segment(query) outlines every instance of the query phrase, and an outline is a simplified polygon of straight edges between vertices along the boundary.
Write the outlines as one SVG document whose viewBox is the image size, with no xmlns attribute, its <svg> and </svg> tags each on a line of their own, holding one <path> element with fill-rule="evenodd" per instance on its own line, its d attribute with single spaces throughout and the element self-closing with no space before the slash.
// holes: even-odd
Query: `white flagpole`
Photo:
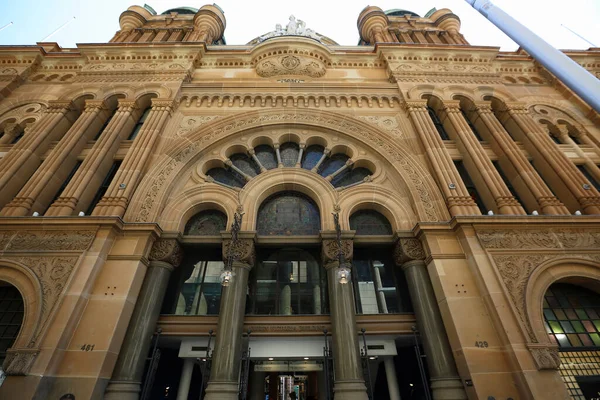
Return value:
<svg viewBox="0 0 600 400">
<path fill-rule="evenodd" d="M 76 18 L 75 15 L 74 17 L 66 22 L 58 28 L 43 39 L 40 41 L 42 42 L 46 41 L 49 38 L 62 29 Z"/>
</svg>

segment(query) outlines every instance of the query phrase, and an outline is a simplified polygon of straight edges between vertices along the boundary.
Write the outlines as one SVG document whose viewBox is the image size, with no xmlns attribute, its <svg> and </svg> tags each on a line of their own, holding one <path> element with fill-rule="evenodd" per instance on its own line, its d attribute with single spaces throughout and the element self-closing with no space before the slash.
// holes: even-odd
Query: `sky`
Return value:
<svg viewBox="0 0 600 400">
<path fill-rule="evenodd" d="M 291 14 L 306 22 L 306 26 L 334 40 L 341 45 L 357 45 L 359 38 L 356 22 L 362 9 L 368 5 L 376 5 L 384 10 L 400 8 L 412 11 L 423 16 L 432 8 L 449 8 L 462 19 L 461 31 L 472 45 L 499 46 L 505 51 L 517 50 L 518 46 L 463 0 L 369 0 L 346 0 L 342 1 L 310 0 L 289 1 L 285 0 L 217 0 L 217 4 L 224 10 L 227 23 L 225 34 L 227 44 L 245 44 L 256 37 L 274 30 L 276 22 L 286 25 Z M 131 0 L 44 0 L 0 0 L 0 28 L 13 21 L 12 25 L 0 31 L 0 45 L 31 45 L 43 39 L 66 22 L 70 21 L 66 26 L 46 40 L 57 42 L 64 48 L 75 47 L 77 43 L 100 43 L 109 41 L 119 28 L 118 20 L 120 14 L 133 4 L 144 5 L 144 0 L 136 3 Z M 493 0 L 496 4 L 554 46 L 561 49 L 586 49 L 592 46 L 560 25 L 566 26 L 597 46 L 600 46 L 600 0 Z M 159 14 L 167 9 L 182 6 L 199 7 L 210 2 L 191 0 L 146 0 Z"/>
</svg>

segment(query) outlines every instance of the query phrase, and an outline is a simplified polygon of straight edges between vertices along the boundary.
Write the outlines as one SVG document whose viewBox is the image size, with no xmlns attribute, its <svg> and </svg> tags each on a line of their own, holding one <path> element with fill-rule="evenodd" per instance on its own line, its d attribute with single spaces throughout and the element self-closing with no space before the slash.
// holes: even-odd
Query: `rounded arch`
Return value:
<svg viewBox="0 0 600 400">
<path fill-rule="evenodd" d="M 165 85 L 159 85 L 151 84 L 149 85 L 145 85 L 142 87 L 135 90 L 132 97 L 134 99 L 137 101 L 144 96 L 150 95 L 153 97 L 164 99 L 171 98 L 172 90 Z"/>
<path fill-rule="evenodd" d="M 84 86 L 86 87 L 80 87 L 73 90 L 64 92 L 60 97 L 59 100 L 64 101 L 70 101 L 74 99 L 80 98 L 84 98 L 97 99 L 101 97 L 102 90 L 99 88 Z"/>
<path fill-rule="evenodd" d="M 428 84 L 420 84 L 422 85 L 417 85 L 411 88 L 407 93 L 407 97 L 410 99 L 422 99 L 428 95 L 434 95 L 440 98 L 440 99 L 444 97 L 444 93 L 442 89 L 434 85 Z"/>
<path fill-rule="evenodd" d="M 279 192 L 288 191 L 293 191 L 301 193 L 315 202 L 320 214 L 321 230 L 334 230 L 333 221 L 329 216 L 336 203 L 336 192 L 330 184 L 309 171 L 301 169 L 290 170 L 281 168 L 277 168 L 261 174 L 247 184 L 240 193 L 240 202 L 246 214 L 242 226 L 242 230 L 257 230 L 257 220 L 259 208 L 267 198 Z"/>
<path fill-rule="evenodd" d="M 39 326 L 42 312 L 42 288 L 39 280 L 29 268 L 22 264 L 12 261 L 4 259 L 0 259 L 0 280 L 8 283 L 17 288 L 23 298 L 24 306 L 24 315 L 21 328 L 15 341 L 12 346 L 14 348 L 28 347 L 34 337 Z"/>
<path fill-rule="evenodd" d="M 572 257 L 549 261 L 538 266 L 531 275 L 525 290 L 525 299 L 526 315 L 531 325 L 533 335 L 538 343 L 549 343 L 549 339 L 544 326 L 544 317 L 542 311 L 544 297 L 548 289 L 553 283 L 560 282 L 576 282 L 579 286 L 583 282 L 585 286 L 600 294 L 600 263 L 589 260 Z"/>
<path fill-rule="evenodd" d="M 165 143 L 162 154 L 141 183 L 133 198 L 125 216 L 125 220 L 141 222 L 160 220 L 166 204 L 170 204 L 175 185 L 181 185 L 181 179 L 175 179 L 184 175 L 184 171 L 190 171 L 210 146 L 220 146 L 227 140 L 247 132 L 265 131 L 293 125 L 299 130 L 310 130 L 347 138 L 354 142 L 358 142 L 367 149 L 381 158 L 392 171 L 397 174 L 396 185 L 409 194 L 411 205 L 423 221 L 439 221 L 449 219 L 449 214 L 440 191 L 425 165 L 421 163 L 387 134 L 365 122 L 329 111 L 271 109 L 273 110 L 254 110 L 224 118 L 205 124 L 187 134 L 181 140 Z"/>
<path fill-rule="evenodd" d="M 255 224 L 258 235 L 273 236 L 318 235 L 321 229 L 321 215 L 317 205 L 312 198 L 301 192 L 294 190 L 277 191 L 265 199 L 259 206 Z"/>
<path fill-rule="evenodd" d="M 517 99 L 509 92 L 497 87 L 482 86 L 475 88 L 474 92 L 476 100 L 488 100 L 487 97 L 492 97 L 497 99 L 503 103 L 517 101 Z"/>
<path fill-rule="evenodd" d="M 237 192 L 216 184 L 207 184 L 193 187 L 181 193 L 170 200 L 158 222 L 165 231 L 177 231 L 183 233 L 186 223 L 196 214 L 202 211 L 214 209 L 223 212 L 227 217 L 227 227 L 229 227 L 238 204 Z"/>
</svg>

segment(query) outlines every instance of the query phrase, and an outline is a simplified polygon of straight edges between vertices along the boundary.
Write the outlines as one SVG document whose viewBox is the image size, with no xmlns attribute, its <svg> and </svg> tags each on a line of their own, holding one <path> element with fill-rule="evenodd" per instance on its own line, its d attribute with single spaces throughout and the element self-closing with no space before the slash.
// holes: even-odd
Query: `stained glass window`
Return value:
<svg viewBox="0 0 600 400">
<path fill-rule="evenodd" d="M 569 349 L 581 347 L 593 347 L 600 348 L 600 295 L 585 288 L 569 284 L 555 283 L 547 290 L 543 304 L 543 311 L 546 330 L 552 343 L 556 344 L 562 349 Z"/>
<path fill-rule="evenodd" d="M 349 158 L 347 155 L 341 153 L 337 153 L 327 158 L 321 165 L 318 170 L 318 172 L 321 176 L 326 177 L 331 174 L 335 172 L 344 166 L 346 162 Z"/>
<path fill-rule="evenodd" d="M 0 362 L 4 360 L 6 356 L 6 352 L 13 344 L 20 330 L 24 314 L 24 304 L 23 299 L 20 293 L 14 286 L 5 284 L 3 281 L 0 287 Z"/>
<path fill-rule="evenodd" d="M 356 235 L 389 235 L 393 234 L 392 226 L 385 216 L 374 210 L 364 209 L 366 210 L 359 210 L 350 216 L 350 230 L 356 230 Z"/>
<path fill-rule="evenodd" d="M 280 145 L 280 154 L 282 162 L 285 167 L 294 167 L 298 159 L 299 152 L 299 148 L 297 144 L 292 142 L 288 142 Z"/>
<path fill-rule="evenodd" d="M 238 153 L 232 155 L 229 157 L 233 164 L 235 166 L 246 174 L 252 177 L 256 176 L 260 173 L 260 169 L 254 160 L 247 155 L 242 153 Z"/>
<path fill-rule="evenodd" d="M 315 166 L 322 156 L 324 151 L 324 147 L 319 145 L 311 145 L 306 148 L 303 155 L 302 168 L 310 170 Z"/>
<path fill-rule="evenodd" d="M 284 248 L 282 249 L 259 252 L 259 261 L 256 267 L 252 270 L 249 280 L 249 303 L 248 310 L 250 314 L 269 315 L 284 315 L 323 314 L 327 312 L 327 286 L 325 270 L 318 263 L 319 255 L 316 250 L 311 251 L 294 248 Z"/>
<path fill-rule="evenodd" d="M 230 170 L 227 170 L 223 168 L 212 168 L 206 172 L 206 175 L 212 177 L 215 181 L 223 183 L 229 186 L 238 187 L 242 188 L 245 184 L 245 180 L 238 174 Z"/>
<path fill-rule="evenodd" d="M 275 150 L 271 146 L 267 145 L 260 145 L 254 148 L 256 156 L 264 168 L 268 169 L 266 170 L 277 168 L 277 160 Z"/>
<path fill-rule="evenodd" d="M 226 230 L 226 226 L 227 218 L 225 214 L 217 210 L 206 210 L 194 215 L 186 224 L 184 231 L 184 235 L 201 235 L 205 236 L 209 235 L 220 235 L 220 231 Z"/>
<path fill-rule="evenodd" d="M 372 174 L 370 170 L 366 168 L 362 167 L 355 167 L 357 168 L 348 169 L 344 171 L 335 177 L 332 181 L 333 187 L 338 187 L 347 186 L 364 180 L 364 178 Z"/>
<path fill-rule="evenodd" d="M 260 207 L 257 220 L 257 228 L 258 234 L 274 236 L 281 235 L 318 235 L 321 226 L 319 210 L 313 200 L 300 193 L 287 191 L 278 193 L 268 198 Z"/>
</svg>

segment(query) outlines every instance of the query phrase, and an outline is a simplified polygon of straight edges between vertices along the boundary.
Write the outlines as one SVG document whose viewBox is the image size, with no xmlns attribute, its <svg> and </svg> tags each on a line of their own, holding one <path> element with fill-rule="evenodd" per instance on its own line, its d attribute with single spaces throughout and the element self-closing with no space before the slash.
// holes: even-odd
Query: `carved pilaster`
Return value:
<svg viewBox="0 0 600 400">
<path fill-rule="evenodd" d="M 426 256 L 425 252 L 420 241 L 420 240 L 412 238 L 406 238 L 402 239 L 399 239 L 394 249 L 394 259 L 395 263 L 399 266 L 409 261 L 420 260 L 424 260 Z"/>
<path fill-rule="evenodd" d="M 183 250 L 181 246 L 177 240 L 173 239 L 158 239 L 154 244 L 150 252 L 149 259 L 151 261 L 160 261 L 165 262 L 175 267 L 179 266 L 183 258 Z"/>
<path fill-rule="evenodd" d="M 336 267 L 339 260 L 339 248 L 337 240 L 331 240 L 327 239 L 322 241 L 322 259 L 323 265 L 327 268 Z M 341 240 L 342 252 L 344 259 L 350 261 L 353 257 L 353 240 Z"/>
</svg>

